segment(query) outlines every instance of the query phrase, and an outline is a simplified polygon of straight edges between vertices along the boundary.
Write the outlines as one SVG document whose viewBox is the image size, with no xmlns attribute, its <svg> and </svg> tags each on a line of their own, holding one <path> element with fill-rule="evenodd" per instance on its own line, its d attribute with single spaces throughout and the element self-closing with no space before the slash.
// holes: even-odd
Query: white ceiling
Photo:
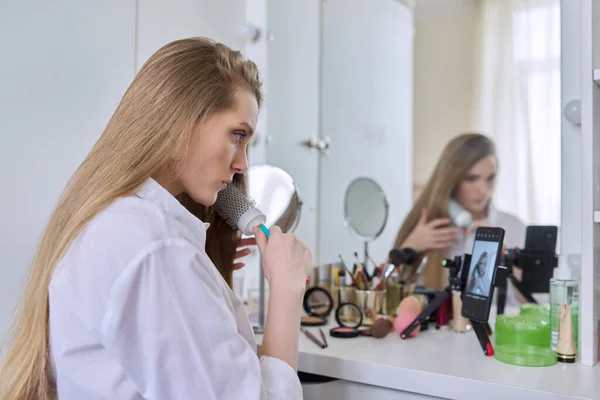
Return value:
<svg viewBox="0 0 600 400">
<path fill-rule="evenodd" d="M 415 13 L 415 20 L 437 18 L 463 14 L 471 12 L 474 10 L 477 0 L 416 0 Z"/>
</svg>

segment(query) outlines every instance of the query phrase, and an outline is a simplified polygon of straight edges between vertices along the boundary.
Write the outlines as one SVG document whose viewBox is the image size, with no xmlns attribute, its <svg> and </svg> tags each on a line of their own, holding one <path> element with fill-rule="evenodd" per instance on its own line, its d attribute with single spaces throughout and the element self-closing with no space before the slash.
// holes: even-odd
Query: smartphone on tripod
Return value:
<svg viewBox="0 0 600 400">
<path fill-rule="evenodd" d="M 464 289 L 462 298 L 463 302 L 461 313 L 465 317 L 473 321 L 485 323 L 488 321 L 494 290 L 494 284 L 497 267 L 501 259 L 503 242 L 505 233 L 504 229 L 496 227 L 480 227 L 476 229 L 475 238 L 468 271 L 467 283 Z"/>
</svg>

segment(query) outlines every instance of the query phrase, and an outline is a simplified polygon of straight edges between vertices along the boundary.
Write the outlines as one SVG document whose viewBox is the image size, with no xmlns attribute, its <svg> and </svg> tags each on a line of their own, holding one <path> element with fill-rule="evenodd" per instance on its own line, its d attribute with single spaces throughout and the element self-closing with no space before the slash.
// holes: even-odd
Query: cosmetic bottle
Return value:
<svg viewBox="0 0 600 400">
<path fill-rule="evenodd" d="M 578 326 L 579 322 L 578 318 L 579 306 L 579 284 L 577 280 L 573 279 L 573 273 L 568 261 L 568 255 L 561 255 L 559 258 L 559 265 L 554 271 L 553 277 L 550 281 L 550 291 L 551 313 L 550 317 L 551 339 L 551 349 L 557 352 L 557 359 L 561 362 L 574 363 L 576 358 L 578 342 Z"/>
</svg>

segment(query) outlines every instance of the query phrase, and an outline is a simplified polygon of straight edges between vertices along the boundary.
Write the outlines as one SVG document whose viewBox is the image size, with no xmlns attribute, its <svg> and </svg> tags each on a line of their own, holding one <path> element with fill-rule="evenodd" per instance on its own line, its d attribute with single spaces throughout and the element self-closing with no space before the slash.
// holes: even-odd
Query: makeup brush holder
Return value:
<svg viewBox="0 0 600 400">
<path fill-rule="evenodd" d="M 378 291 L 372 290 L 356 290 L 356 303 L 363 313 L 363 321 L 362 325 L 367 326 L 371 326 L 376 319 L 378 315 L 387 315 L 387 290 L 382 290 Z"/>
<path fill-rule="evenodd" d="M 414 294 L 415 288 L 415 283 L 395 283 L 388 281 L 385 287 L 386 289 L 386 315 L 396 317 L 399 305 L 402 300 L 410 295 Z"/>
<path fill-rule="evenodd" d="M 340 304 L 347 303 L 351 303 L 356 304 L 356 290 L 354 287 L 346 286 L 331 286 L 331 293 L 333 300 L 334 305 L 333 309 L 336 311 Z"/>
</svg>

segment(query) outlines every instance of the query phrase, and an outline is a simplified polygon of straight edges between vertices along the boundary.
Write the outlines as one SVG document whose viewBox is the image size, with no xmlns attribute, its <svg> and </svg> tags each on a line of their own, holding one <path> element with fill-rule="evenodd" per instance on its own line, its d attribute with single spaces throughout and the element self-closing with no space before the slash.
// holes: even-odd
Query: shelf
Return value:
<svg viewBox="0 0 600 400">
<path fill-rule="evenodd" d="M 600 85 L 600 69 L 594 69 L 593 73 L 593 77 L 594 81 L 597 85 Z"/>
</svg>

